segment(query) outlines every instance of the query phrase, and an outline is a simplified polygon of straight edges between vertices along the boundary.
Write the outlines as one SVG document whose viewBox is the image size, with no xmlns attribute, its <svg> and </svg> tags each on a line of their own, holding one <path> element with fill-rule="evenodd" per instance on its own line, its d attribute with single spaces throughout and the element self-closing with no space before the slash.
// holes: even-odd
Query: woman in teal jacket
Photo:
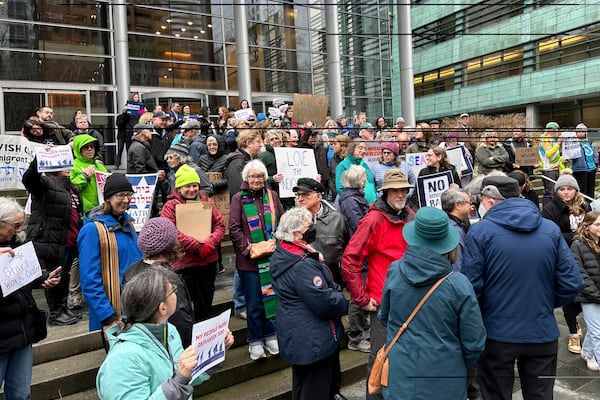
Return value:
<svg viewBox="0 0 600 400">
<path fill-rule="evenodd" d="M 424 304 L 389 353 L 389 386 L 383 388 L 382 393 L 385 399 L 467 399 L 467 368 L 474 364 L 484 349 L 486 334 L 477 300 L 469 280 L 461 273 L 451 273 Z M 449 226 L 447 214 L 435 207 L 422 207 L 416 214 L 416 219 L 404 226 L 403 237 L 409 245 L 403 258 L 391 264 L 388 271 L 379 314 L 382 324 L 387 327 L 387 344 L 391 341 L 426 292 L 441 278 L 452 272 L 451 263 L 455 258 L 459 235 L 454 227 Z"/>
<path fill-rule="evenodd" d="M 97 139 L 87 134 L 76 135 L 73 141 L 73 153 L 74 155 L 73 168 L 70 173 L 71 182 L 79 188 L 83 201 L 83 211 L 86 212 L 99 205 L 99 203 L 95 171 L 107 172 L 107 170 L 102 162 L 96 159 L 98 155 L 99 143 Z"/>
<path fill-rule="evenodd" d="M 343 192 L 342 177 L 343 173 L 353 165 L 359 165 L 365 168 L 367 176 L 367 181 L 364 190 L 364 196 L 370 206 L 377 198 L 377 195 L 374 176 L 368 165 L 363 159 L 366 152 L 366 145 L 364 139 L 356 138 L 350 142 L 347 148 L 347 157 L 337 165 L 335 174 L 336 184 L 336 189 L 338 196 Z"/>
</svg>

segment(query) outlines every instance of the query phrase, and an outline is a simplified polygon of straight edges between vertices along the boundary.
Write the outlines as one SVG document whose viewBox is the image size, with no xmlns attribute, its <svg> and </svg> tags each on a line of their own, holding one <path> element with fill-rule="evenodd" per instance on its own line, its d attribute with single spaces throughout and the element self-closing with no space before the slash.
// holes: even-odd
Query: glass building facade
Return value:
<svg viewBox="0 0 600 400">
<path fill-rule="evenodd" d="M 61 0 L 12 0 L 0 2 L 0 104 L 4 117 L 0 124 L 1 131 L 10 133 L 19 131 L 23 122 L 37 107 L 46 104 L 55 108 L 55 120 L 68 125 L 75 109 L 80 108 L 89 114 L 94 127 L 104 128 L 107 142 L 113 139 L 111 130 L 120 107 L 116 103 L 115 25 L 112 7 L 126 7 L 131 90 L 148 95 L 148 103 L 156 102 L 152 93 L 160 93 L 156 100 L 165 107 L 172 101 L 189 102 L 194 110 L 207 103 L 215 110 L 220 105 L 236 107 L 239 103 L 235 20 L 232 2 L 182 0 L 161 2 L 140 0 L 126 6 L 115 5 L 109 1 L 76 2 Z M 250 56 L 250 70 L 253 107 L 260 112 L 274 97 L 292 101 L 294 93 L 328 95 L 325 9 L 327 2 L 305 1 L 269 1 L 245 5 Z M 391 7 L 386 3 L 377 1 L 366 4 L 352 1 L 337 5 L 338 9 L 343 108 L 348 116 L 364 110 L 371 117 L 392 114 L 391 83 Z"/>
</svg>

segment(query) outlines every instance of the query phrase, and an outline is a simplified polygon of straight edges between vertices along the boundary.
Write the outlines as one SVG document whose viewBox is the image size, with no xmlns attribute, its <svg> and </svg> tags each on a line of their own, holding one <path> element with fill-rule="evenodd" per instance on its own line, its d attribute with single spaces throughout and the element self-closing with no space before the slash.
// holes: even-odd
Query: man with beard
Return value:
<svg viewBox="0 0 600 400">
<path fill-rule="evenodd" d="M 377 352 L 386 342 L 386 328 L 378 321 L 377 314 L 381 299 L 388 268 L 391 263 L 402 258 L 407 247 L 402 231 L 406 223 L 414 219 L 414 212 L 406 206 L 406 199 L 409 189 L 413 187 L 403 173 L 396 169 L 391 169 L 385 173 L 382 187 L 383 195 L 374 203 L 369 211 L 360 222 L 343 255 L 342 262 L 342 272 L 351 295 L 357 305 L 370 313 L 370 334 L 371 348 L 367 370 L 367 382 Z M 361 271 L 364 259 L 368 259 L 366 286 L 363 282 Z M 382 399 L 381 394 L 371 395 L 367 394 L 366 399 Z"/>
</svg>

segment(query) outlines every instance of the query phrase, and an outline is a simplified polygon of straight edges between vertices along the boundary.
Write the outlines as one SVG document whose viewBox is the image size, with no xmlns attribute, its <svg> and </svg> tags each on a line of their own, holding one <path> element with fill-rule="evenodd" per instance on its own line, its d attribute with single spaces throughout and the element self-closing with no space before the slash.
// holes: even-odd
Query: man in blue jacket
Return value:
<svg viewBox="0 0 600 400">
<path fill-rule="evenodd" d="M 531 201 L 521 198 L 518 182 L 513 178 L 501 176 L 483 178 L 481 194 L 481 202 L 486 212 L 483 219 L 472 227 L 467 234 L 462 271 L 470 280 L 478 297 L 487 334 L 486 346 L 479 361 L 479 380 L 482 399 L 511 399 L 514 381 L 514 364 L 517 359 L 523 399 L 553 399 L 554 377 L 556 373 L 559 330 L 552 310 L 571 301 L 584 286 L 576 263 L 558 227 L 550 221 L 542 218 L 540 211 Z"/>
</svg>

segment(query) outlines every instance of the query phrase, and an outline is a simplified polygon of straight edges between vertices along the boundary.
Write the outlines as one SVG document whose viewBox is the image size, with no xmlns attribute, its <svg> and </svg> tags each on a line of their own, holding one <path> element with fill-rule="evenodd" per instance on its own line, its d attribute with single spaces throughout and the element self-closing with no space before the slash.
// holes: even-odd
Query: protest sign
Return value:
<svg viewBox="0 0 600 400">
<path fill-rule="evenodd" d="M 0 256 L 0 286 L 4 297 L 5 297 L 40 277 L 42 274 L 41 268 L 32 242 L 30 241 L 14 249 L 14 257 L 6 253 Z"/>
<path fill-rule="evenodd" d="M 15 189 L 24 189 L 22 182 L 22 178 L 24 173 L 35 156 L 35 150 L 30 142 L 23 137 L 4 134 L 0 136 L 0 190 Z"/>
<path fill-rule="evenodd" d="M 128 213 L 133 217 L 133 222 L 136 232 L 139 232 L 145 223 L 149 219 L 152 209 L 152 204 L 157 181 L 157 174 L 127 174 L 126 177 L 132 185 L 134 193 L 130 201 Z M 111 174 L 110 173 L 95 171 L 98 193 L 99 204 L 104 203 L 103 193 L 106 180 Z"/>
<path fill-rule="evenodd" d="M 184 234 L 192 237 L 200 241 L 206 240 L 211 235 L 212 221 L 212 211 L 214 203 L 210 202 L 194 201 L 186 201 L 186 204 L 176 204 L 176 220 L 177 230 Z"/>
<path fill-rule="evenodd" d="M 427 166 L 427 162 L 426 153 L 409 153 L 405 154 L 405 158 L 406 162 L 413 172 L 415 176 L 419 175 L 420 170 Z"/>
<path fill-rule="evenodd" d="M 576 136 L 576 132 L 564 132 L 559 136 L 563 139 L 562 146 L 561 155 L 563 159 L 576 159 L 582 157 L 582 148 L 580 143 Z"/>
<path fill-rule="evenodd" d="M 447 154 L 449 163 L 454 166 L 459 176 L 471 175 L 473 172 L 472 163 L 471 165 L 470 159 L 467 155 L 467 151 L 463 144 L 455 147 L 451 148 L 445 150 Z"/>
<path fill-rule="evenodd" d="M 280 198 L 287 198 L 294 197 L 293 187 L 296 186 L 296 182 L 300 178 L 306 177 L 315 179 L 318 175 L 314 153 L 314 149 L 300 148 L 274 147 L 277 167 L 277 172 L 283 174 L 284 178 L 279 184 L 279 192 Z"/>
<path fill-rule="evenodd" d="M 204 372 L 225 360 L 225 345 L 224 343 L 227 332 L 231 309 L 228 309 L 215 317 L 204 321 L 199 322 L 193 325 L 192 340 L 192 344 L 197 356 L 197 363 L 192 372 L 192 381 Z"/>
<path fill-rule="evenodd" d="M 35 149 L 37 157 L 37 164 L 38 172 L 54 172 L 66 170 L 71 170 L 73 167 L 73 155 L 71 146 L 67 145 L 53 146 L 48 147 L 40 144 L 35 146 Z"/>
<path fill-rule="evenodd" d="M 127 114 L 140 116 L 146 112 L 145 105 L 144 103 L 131 101 L 127 101 L 126 104 L 126 112 Z"/>
<path fill-rule="evenodd" d="M 375 166 L 379 163 L 379 159 L 382 155 L 383 146 L 385 142 L 375 141 L 367 141 L 366 144 L 367 148 L 363 159 L 369 167 L 371 171 L 374 171 Z"/>
<path fill-rule="evenodd" d="M 228 235 L 228 231 L 230 203 L 230 198 L 228 189 L 224 189 L 216 192 L 211 197 L 223 219 L 225 226 L 225 235 Z M 221 181 L 223 178 L 223 173 L 219 172 L 206 172 L 210 182 Z"/>
<path fill-rule="evenodd" d="M 328 96 L 322 96 L 294 93 L 294 100 L 293 108 L 294 112 L 294 120 L 302 124 L 310 121 L 317 126 L 323 126 L 326 121 L 328 108 L 329 98 Z"/>
<path fill-rule="evenodd" d="M 281 114 L 278 108 L 274 107 L 268 107 L 268 113 L 270 118 L 273 119 L 279 119 L 281 116 Z"/>
<path fill-rule="evenodd" d="M 515 163 L 521 166 L 534 166 L 538 163 L 539 155 L 537 147 L 518 147 L 514 148 L 515 158 Z"/>
<path fill-rule="evenodd" d="M 419 177 L 417 177 L 417 189 L 420 207 L 431 206 L 436 207 L 441 209 L 441 203 L 440 198 L 442 193 L 450 188 L 450 185 L 453 181 L 451 170 L 438 173 Z"/>
<path fill-rule="evenodd" d="M 255 117 L 255 114 L 252 109 L 240 109 L 234 113 L 236 119 L 241 120 L 248 121 L 248 120 L 250 116 Z"/>
</svg>

